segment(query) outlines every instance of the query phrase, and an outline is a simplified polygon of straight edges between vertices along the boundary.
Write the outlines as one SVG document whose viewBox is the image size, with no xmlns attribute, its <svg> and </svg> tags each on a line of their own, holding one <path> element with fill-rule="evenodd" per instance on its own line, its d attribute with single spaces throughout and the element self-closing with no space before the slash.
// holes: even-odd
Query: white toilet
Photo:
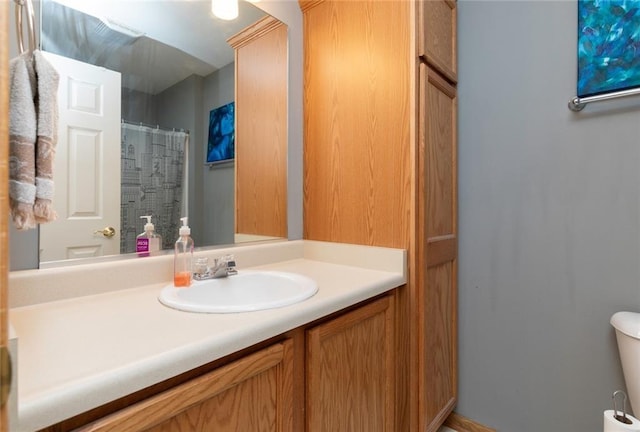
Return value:
<svg viewBox="0 0 640 432">
<path fill-rule="evenodd" d="M 633 413 L 636 417 L 640 416 L 640 313 L 628 312 L 617 312 L 611 318 L 610 323 L 615 328 L 618 347 L 627 389 L 627 393 Z"/>
</svg>

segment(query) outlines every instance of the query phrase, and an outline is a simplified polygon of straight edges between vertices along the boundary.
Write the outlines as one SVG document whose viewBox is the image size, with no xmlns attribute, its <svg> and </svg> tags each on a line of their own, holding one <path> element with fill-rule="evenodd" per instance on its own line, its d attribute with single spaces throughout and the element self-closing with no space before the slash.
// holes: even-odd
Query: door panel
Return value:
<svg viewBox="0 0 640 432">
<path fill-rule="evenodd" d="M 427 419 L 439 418 L 443 409 L 447 409 L 455 400 L 457 395 L 456 358 L 456 344 L 455 323 L 456 297 L 452 294 L 455 289 L 454 261 L 452 260 L 444 264 L 428 268 L 427 273 L 427 285 L 430 293 L 425 296 L 425 310 L 429 312 L 425 320 L 425 332 L 427 336 L 425 346 L 425 387 L 427 394 L 425 407 Z"/>
<path fill-rule="evenodd" d="M 419 416 L 420 430 L 436 431 L 453 409 L 457 399 L 457 207 L 457 138 L 456 133 L 457 99 L 456 90 L 434 70 L 421 63 L 420 71 L 419 180 L 419 197 L 418 238 L 422 240 L 418 245 L 418 254 L 423 290 L 418 293 L 417 300 L 422 307 L 417 310 L 422 329 L 419 336 L 420 366 L 419 394 L 422 401 Z"/>
<path fill-rule="evenodd" d="M 55 222 L 40 226 L 40 262 L 116 254 L 120 253 L 120 159 L 121 155 L 120 132 L 120 80 L 120 73 L 48 53 L 43 53 L 61 75 L 58 95 L 59 115 L 58 138 L 54 170 L 54 179 L 56 186 L 54 205 L 59 217 Z M 109 226 L 115 228 L 115 235 L 110 238 L 95 232 Z"/>
</svg>

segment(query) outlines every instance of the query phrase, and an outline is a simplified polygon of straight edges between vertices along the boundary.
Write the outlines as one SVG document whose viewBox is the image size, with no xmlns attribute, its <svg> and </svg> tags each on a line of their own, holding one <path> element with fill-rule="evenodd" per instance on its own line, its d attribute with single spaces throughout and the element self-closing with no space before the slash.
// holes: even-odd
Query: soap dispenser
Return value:
<svg viewBox="0 0 640 432">
<path fill-rule="evenodd" d="M 182 225 L 179 231 L 179 237 L 175 243 L 174 268 L 174 287 L 188 287 L 191 285 L 192 277 L 192 264 L 194 243 L 190 235 L 190 229 L 187 224 L 188 217 L 184 217 L 180 219 L 182 221 Z"/>
<path fill-rule="evenodd" d="M 154 231 L 154 225 L 151 221 L 151 215 L 147 215 L 145 216 L 140 216 L 141 219 L 147 218 L 147 222 L 144 226 L 144 231 L 136 237 L 136 251 L 139 256 L 148 256 L 155 252 L 160 251 L 161 247 L 161 236 Z"/>
</svg>

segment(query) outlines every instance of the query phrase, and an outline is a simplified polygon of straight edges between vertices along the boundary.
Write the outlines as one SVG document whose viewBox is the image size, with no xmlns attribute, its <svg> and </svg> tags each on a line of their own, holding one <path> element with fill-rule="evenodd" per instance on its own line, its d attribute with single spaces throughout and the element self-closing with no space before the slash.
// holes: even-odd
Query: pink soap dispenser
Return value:
<svg viewBox="0 0 640 432">
<path fill-rule="evenodd" d="M 139 256 L 148 256 L 153 253 L 160 251 L 162 242 L 161 240 L 161 236 L 156 233 L 154 225 L 151 221 L 151 214 L 146 216 L 140 216 L 141 219 L 146 218 L 147 222 L 144 226 L 144 231 L 136 237 L 136 251 Z"/>
</svg>

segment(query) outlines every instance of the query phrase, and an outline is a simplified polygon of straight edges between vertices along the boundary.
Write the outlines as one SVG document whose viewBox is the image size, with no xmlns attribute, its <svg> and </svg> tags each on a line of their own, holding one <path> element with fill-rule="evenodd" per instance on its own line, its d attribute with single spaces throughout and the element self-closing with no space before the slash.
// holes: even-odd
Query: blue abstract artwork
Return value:
<svg viewBox="0 0 640 432">
<path fill-rule="evenodd" d="M 582 97 L 622 90 L 640 86 L 640 0 L 578 0 L 578 96 Z"/>
<path fill-rule="evenodd" d="M 207 151 L 207 163 L 212 163 L 221 162 L 234 159 L 235 144 L 234 111 L 234 102 L 232 102 L 210 111 L 208 140 Z"/>
</svg>

